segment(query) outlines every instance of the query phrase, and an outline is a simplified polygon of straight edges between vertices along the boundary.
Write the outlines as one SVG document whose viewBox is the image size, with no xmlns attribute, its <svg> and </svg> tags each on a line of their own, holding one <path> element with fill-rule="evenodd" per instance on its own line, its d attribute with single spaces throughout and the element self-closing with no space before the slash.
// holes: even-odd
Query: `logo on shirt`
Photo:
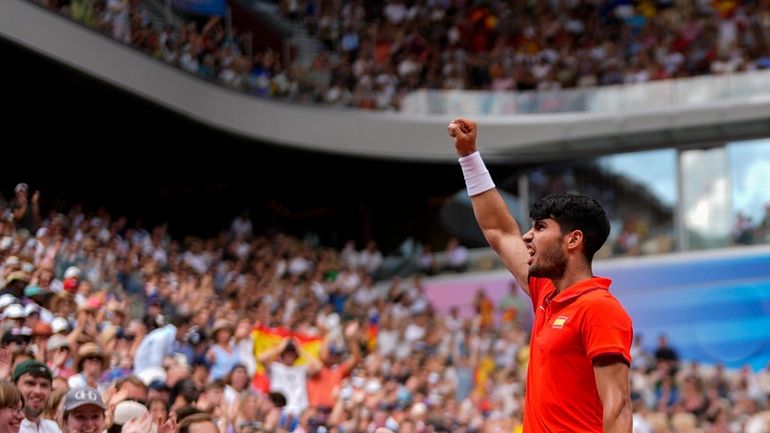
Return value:
<svg viewBox="0 0 770 433">
<path fill-rule="evenodd" d="M 551 328 L 555 328 L 559 329 L 563 328 L 564 323 L 568 320 L 568 316 L 558 316 L 554 321 Z"/>
</svg>

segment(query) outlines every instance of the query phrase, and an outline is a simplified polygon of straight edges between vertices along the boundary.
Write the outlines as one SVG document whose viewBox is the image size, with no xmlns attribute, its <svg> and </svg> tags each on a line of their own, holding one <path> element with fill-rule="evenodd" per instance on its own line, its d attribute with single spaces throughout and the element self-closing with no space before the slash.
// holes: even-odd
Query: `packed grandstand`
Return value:
<svg viewBox="0 0 770 433">
<path fill-rule="evenodd" d="M 614 1 L 470 2 L 393 0 L 384 2 L 292 0 L 280 2 L 273 20 L 295 23 L 308 38 L 322 42 L 298 55 L 298 47 L 291 45 L 268 46 L 263 37 L 269 26 L 261 26 L 260 32 L 241 30 L 223 16 L 180 15 L 171 20 L 171 11 L 151 1 L 113 0 L 36 0 L 37 2 L 154 57 L 210 81 L 256 95 L 291 100 L 379 110 L 398 110 L 405 95 L 417 89 L 461 89 L 503 91 L 540 91 L 638 83 L 695 76 L 757 70 L 770 67 L 770 15 L 764 2 Z M 240 14 L 256 13 L 248 7 L 238 9 Z"/>
<path fill-rule="evenodd" d="M 86 385 L 99 389 L 111 408 L 128 399 L 148 409 L 159 426 L 171 415 L 209 414 L 222 433 L 373 433 L 382 426 L 399 433 L 462 432 L 466 433 L 521 432 L 532 304 L 515 286 L 498 302 L 479 289 L 468 311 L 438 309 L 425 291 L 425 278 L 453 278 L 470 271 L 500 268 L 487 249 L 470 249 L 444 232 L 442 247 L 415 234 L 407 249 L 381 250 L 373 237 L 328 245 L 306 234 L 256 229 L 248 214 L 238 215 L 209 238 L 181 232 L 164 224 L 147 226 L 93 203 L 91 208 L 57 206 L 66 197 L 47 197 L 22 177 L 1 188 L 12 193 L 0 202 L 0 328 L 0 376 L 7 379 L 26 360 L 39 360 L 51 370 L 53 388 L 44 417 L 62 423 L 57 408 L 68 388 Z M 405 94 L 418 89 L 457 89 L 542 92 L 559 89 L 624 84 L 770 68 L 770 5 L 762 1 L 610 1 L 470 2 L 439 0 L 394 0 L 385 2 L 290 0 L 271 5 L 279 18 L 320 43 L 301 59 L 294 46 L 278 49 L 258 43 L 259 35 L 231 24 L 238 17 L 189 15 L 148 0 L 31 0 L 40 5 L 201 78 L 257 96 L 300 102 L 382 110 L 399 110 Z M 631 381 L 635 433 L 767 433 L 770 429 L 770 367 L 732 369 L 679 358 L 677 344 L 662 335 L 637 336 L 632 350 Z M 543 169 L 531 177 L 533 197 L 553 191 L 590 190 L 607 206 L 617 230 L 599 258 L 673 252 L 673 210 L 633 182 L 616 178 L 592 164 L 576 165 L 565 171 Z M 770 242 L 770 206 L 764 219 L 737 218 L 729 243 L 740 245 Z M 276 215 L 289 212 L 273 202 Z M 122 426 L 113 412 L 112 428 Z M 158 220 L 149 208 L 145 220 Z M 644 202 L 645 215 L 635 211 Z"/>
<path fill-rule="evenodd" d="M 519 431 L 522 413 L 523 383 L 527 367 L 530 302 L 515 288 L 497 304 L 479 290 L 470 315 L 434 310 L 419 275 L 374 283 L 384 257 L 373 242 L 363 248 L 352 241 L 340 249 L 324 247 L 282 233 L 254 233 L 249 217 L 238 216 L 214 238 L 171 238 L 166 226 L 140 227 L 107 212 L 87 213 L 78 208 L 39 211 L 40 194 L 19 183 L 5 208 L 2 223 L 2 345 L 0 366 L 6 376 L 20 363 L 33 358 L 46 364 L 53 373 L 53 398 L 60 398 L 66 388 L 88 383 L 116 402 L 127 397 L 121 388 L 135 384 L 134 398 L 146 403 L 160 421 L 170 413 L 209 412 L 224 432 L 284 431 L 288 432 L 367 431 L 383 426 L 399 432 L 470 432 Z M 633 349 L 632 382 L 636 432 L 759 432 L 767 426 L 766 404 L 770 389 L 770 370 L 730 370 L 677 359 L 676 342 L 647 342 L 638 337 Z M 439 262 L 420 255 L 424 270 L 443 274 L 464 271 L 468 265 L 468 251 L 454 243 Z M 289 376 L 267 374 L 264 366 L 284 362 L 290 352 L 304 359 L 301 365 L 286 364 Z M 298 383 L 283 383 L 290 376 Z"/>
</svg>

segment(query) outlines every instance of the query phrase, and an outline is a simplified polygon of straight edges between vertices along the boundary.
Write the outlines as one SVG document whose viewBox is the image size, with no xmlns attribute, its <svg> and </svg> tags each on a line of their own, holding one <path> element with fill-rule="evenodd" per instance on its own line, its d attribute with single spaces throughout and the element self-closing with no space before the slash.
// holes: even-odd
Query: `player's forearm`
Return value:
<svg viewBox="0 0 770 433">
<path fill-rule="evenodd" d="M 632 433 L 632 414 L 631 403 L 626 397 L 616 402 L 604 405 L 603 418 L 603 433 Z"/>
<path fill-rule="evenodd" d="M 520 229 L 517 223 L 510 213 L 500 193 L 495 188 L 471 197 L 474 213 L 481 229 L 491 246 L 494 248 L 498 235 L 509 234 L 520 236 Z"/>
</svg>

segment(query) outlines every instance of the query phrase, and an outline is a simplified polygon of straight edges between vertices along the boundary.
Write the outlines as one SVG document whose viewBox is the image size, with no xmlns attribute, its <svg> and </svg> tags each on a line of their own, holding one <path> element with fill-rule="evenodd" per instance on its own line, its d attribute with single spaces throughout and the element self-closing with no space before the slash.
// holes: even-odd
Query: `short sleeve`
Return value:
<svg viewBox="0 0 770 433">
<path fill-rule="evenodd" d="M 608 293 L 587 300 L 581 326 L 583 342 L 589 359 L 593 360 L 601 355 L 614 354 L 622 356 L 625 361 L 630 364 L 631 360 L 630 352 L 633 336 L 633 331 L 631 318 L 619 302 Z"/>
</svg>

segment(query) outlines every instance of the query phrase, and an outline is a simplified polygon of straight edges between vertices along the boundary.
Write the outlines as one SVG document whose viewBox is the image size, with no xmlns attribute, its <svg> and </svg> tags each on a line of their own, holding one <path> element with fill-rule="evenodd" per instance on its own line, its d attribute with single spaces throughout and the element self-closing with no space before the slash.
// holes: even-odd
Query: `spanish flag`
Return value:
<svg viewBox="0 0 770 433">
<path fill-rule="evenodd" d="M 302 350 L 312 356 L 319 357 L 320 353 L 322 338 L 317 336 L 311 336 L 293 331 L 289 328 L 281 327 L 272 328 L 259 324 L 252 329 L 252 335 L 254 346 L 254 352 L 255 358 L 264 351 L 272 349 L 280 345 L 283 339 L 293 337 L 299 344 Z M 256 372 L 253 379 L 253 384 L 256 388 L 265 392 L 269 392 L 270 388 L 269 377 L 265 368 L 262 364 L 258 362 Z M 301 357 L 297 360 L 296 365 L 301 365 L 307 363 L 307 359 Z"/>
<path fill-rule="evenodd" d="M 378 324 L 379 318 L 375 316 L 370 318 L 368 326 L 366 331 L 367 339 L 367 351 L 372 352 L 377 348 Z"/>
</svg>

